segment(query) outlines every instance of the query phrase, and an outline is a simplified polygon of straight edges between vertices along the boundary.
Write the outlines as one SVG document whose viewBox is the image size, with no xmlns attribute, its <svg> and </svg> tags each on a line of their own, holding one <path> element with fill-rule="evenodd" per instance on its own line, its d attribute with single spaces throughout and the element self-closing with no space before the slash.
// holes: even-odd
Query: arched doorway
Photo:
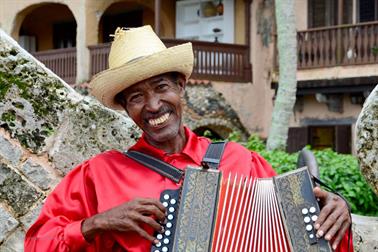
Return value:
<svg viewBox="0 0 378 252">
<path fill-rule="evenodd" d="M 125 27 L 129 28 L 134 27 L 139 27 L 148 24 L 153 25 L 154 17 L 154 12 L 147 7 L 137 3 L 127 1 L 114 3 L 108 7 L 102 16 L 99 25 L 99 42 L 104 43 L 112 41 L 112 37 L 109 36 L 114 33 L 115 29 L 118 27 Z"/>
<path fill-rule="evenodd" d="M 18 34 L 18 38 L 20 45 L 30 52 L 42 51 L 47 50 L 54 49 L 76 47 L 76 29 L 77 25 L 74 16 L 71 11 L 66 5 L 57 3 L 44 3 L 30 6 L 19 13 L 16 18 L 16 25 L 15 29 L 19 30 L 14 32 Z M 17 28 L 17 23 L 19 24 Z"/>
</svg>

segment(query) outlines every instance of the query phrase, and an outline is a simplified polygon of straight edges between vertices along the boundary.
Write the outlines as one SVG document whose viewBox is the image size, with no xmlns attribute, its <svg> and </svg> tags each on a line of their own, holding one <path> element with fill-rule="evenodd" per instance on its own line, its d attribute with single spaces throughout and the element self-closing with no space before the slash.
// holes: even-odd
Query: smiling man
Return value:
<svg viewBox="0 0 378 252">
<path fill-rule="evenodd" d="M 39 217 L 27 232 L 25 243 L 25 251 L 127 251 L 132 252 L 149 251 L 152 243 L 158 243 L 152 234 L 163 229 L 161 223 L 165 221 L 166 209 L 158 200 L 161 192 L 167 189 L 178 189 L 183 182 L 176 183 L 133 160 L 118 151 L 112 150 L 98 155 L 74 168 L 61 182 L 47 199 Z M 182 100 L 185 90 L 185 85 L 192 72 L 194 58 L 191 44 L 187 43 L 173 47 L 166 48 L 149 26 L 126 30 L 117 28 L 109 57 L 109 69 L 95 76 L 91 82 L 92 94 L 107 107 L 126 111 L 130 117 L 143 131 L 142 136 L 135 145 L 128 148 L 150 155 L 184 171 L 187 166 L 200 166 L 210 142 L 207 138 L 196 136 L 193 132 L 182 124 Z M 325 204 L 316 223 L 318 235 L 332 241 L 332 245 L 340 251 L 344 251 L 348 248 L 345 233 L 351 222 L 345 202 L 336 196 L 316 188 L 313 193 Z M 270 177 L 275 175 L 274 171 L 262 157 L 235 143 L 228 142 L 224 151 L 219 168 L 226 177 L 230 173 L 252 177 Z"/>
</svg>

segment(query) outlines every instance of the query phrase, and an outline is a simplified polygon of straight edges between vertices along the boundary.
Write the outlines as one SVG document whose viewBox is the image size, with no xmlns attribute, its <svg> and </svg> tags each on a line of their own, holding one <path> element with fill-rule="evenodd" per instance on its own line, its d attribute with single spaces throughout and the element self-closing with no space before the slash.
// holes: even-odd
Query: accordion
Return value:
<svg viewBox="0 0 378 252">
<path fill-rule="evenodd" d="M 306 167 L 267 179 L 255 179 L 235 176 L 223 177 L 221 172 L 216 170 L 187 167 L 182 188 L 177 190 L 166 190 L 162 192 L 160 200 L 167 209 L 167 222 L 164 227 L 165 231 L 156 235 L 159 243 L 152 246 L 151 252 L 182 252 L 209 251 L 213 252 L 266 251 L 314 251 L 325 252 L 332 251 L 328 242 L 322 238 L 318 239 L 313 225 L 320 211 L 317 201 L 313 193 L 313 186 L 311 177 Z"/>
</svg>

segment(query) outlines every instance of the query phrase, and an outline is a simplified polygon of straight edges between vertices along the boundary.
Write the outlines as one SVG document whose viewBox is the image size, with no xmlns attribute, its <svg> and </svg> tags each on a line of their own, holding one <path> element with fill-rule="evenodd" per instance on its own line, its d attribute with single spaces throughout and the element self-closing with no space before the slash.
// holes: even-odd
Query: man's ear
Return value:
<svg viewBox="0 0 378 252">
<path fill-rule="evenodd" d="M 186 82 L 185 77 L 180 75 L 178 78 L 177 84 L 180 90 L 180 96 L 183 97 L 184 97 L 186 85 Z"/>
</svg>

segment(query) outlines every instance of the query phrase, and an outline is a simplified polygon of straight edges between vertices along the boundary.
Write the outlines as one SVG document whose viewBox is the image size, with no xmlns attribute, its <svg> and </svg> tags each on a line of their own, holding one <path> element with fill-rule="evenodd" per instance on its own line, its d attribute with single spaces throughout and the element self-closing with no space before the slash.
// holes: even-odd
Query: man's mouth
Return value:
<svg viewBox="0 0 378 252">
<path fill-rule="evenodd" d="M 170 113 L 166 112 L 168 113 L 166 113 L 161 116 L 157 118 L 149 119 L 148 122 L 151 126 L 155 127 L 163 124 L 169 119 Z"/>
</svg>

